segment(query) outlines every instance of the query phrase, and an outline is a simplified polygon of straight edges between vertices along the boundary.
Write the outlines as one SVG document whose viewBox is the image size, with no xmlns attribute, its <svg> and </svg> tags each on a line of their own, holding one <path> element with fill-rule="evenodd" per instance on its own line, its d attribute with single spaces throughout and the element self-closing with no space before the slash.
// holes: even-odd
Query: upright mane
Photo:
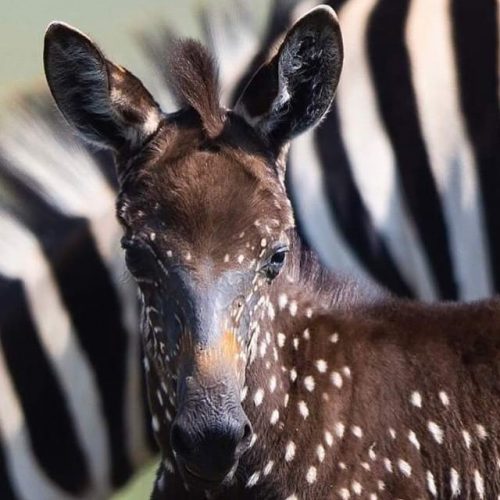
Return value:
<svg viewBox="0 0 500 500">
<path fill-rule="evenodd" d="M 199 115 L 205 131 L 209 137 L 213 138 L 220 134 L 224 125 L 224 114 L 220 104 L 220 94 L 217 62 L 201 43 L 191 39 L 177 39 L 172 41 L 172 45 L 168 62 L 169 84 L 180 105 L 192 107 Z"/>
</svg>

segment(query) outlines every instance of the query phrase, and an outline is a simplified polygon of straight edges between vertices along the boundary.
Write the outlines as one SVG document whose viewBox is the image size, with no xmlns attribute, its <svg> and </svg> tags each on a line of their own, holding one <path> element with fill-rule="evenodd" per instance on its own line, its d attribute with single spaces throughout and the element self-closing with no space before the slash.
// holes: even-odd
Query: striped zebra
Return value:
<svg viewBox="0 0 500 500">
<path fill-rule="evenodd" d="M 152 457 L 156 450 L 150 429 L 150 422 L 143 382 L 136 290 L 126 273 L 119 242 L 121 231 L 115 219 L 115 183 L 113 162 L 110 154 L 89 149 L 69 130 L 46 93 L 21 97 L 0 134 L 0 499 L 46 500 L 105 499 Z M 219 29 L 228 13 L 218 10 L 204 12 L 205 37 L 213 30 L 212 44 L 216 50 L 226 51 L 228 62 L 239 62 L 222 68 L 222 80 L 228 90 L 253 56 L 258 40 L 254 22 L 241 10 L 229 18 L 242 28 L 236 31 Z M 164 107 L 172 110 L 171 98 L 156 64 L 163 60 L 163 53 L 155 52 L 165 33 L 161 30 L 155 43 L 154 34 L 147 34 L 147 54 L 154 61 L 146 78 Z"/>
<path fill-rule="evenodd" d="M 497 290 L 500 278 L 495 211 L 499 159 L 498 70 L 498 7 L 493 1 L 439 0 L 339 0 L 329 2 L 339 13 L 345 39 L 345 66 L 334 109 L 314 135 L 302 137 L 291 151 L 288 183 L 304 236 L 330 266 L 381 283 L 397 293 L 426 299 L 483 297 Z M 112 164 L 108 155 L 89 150 L 67 131 L 45 96 L 30 99 L 9 118 L 8 129 L 0 132 L 0 409 L 0 498 L 56 499 L 105 498 L 154 453 L 142 383 L 135 292 L 129 282 L 124 282 L 124 267 L 118 247 L 119 231 L 114 218 Z M 253 26 L 232 27 L 232 17 L 205 18 L 221 61 L 225 96 L 236 95 L 251 74 L 268 56 L 269 50 L 294 19 L 317 2 L 275 1 L 260 45 Z M 146 82 L 165 109 L 173 109 L 162 75 L 164 32 L 148 34 L 146 46 L 156 75 Z"/>
<path fill-rule="evenodd" d="M 345 57 L 343 72 L 333 109 L 315 132 L 300 137 L 291 148 L 288 184 L 303 235 L 330 267 L 376 281 L 398 294 L 427 300 L 444 299 L 469 300 L 488 296 L 500 290 L 500 201 L 499 4 L 497 0 L 331 0 L 326 2 L 337 11 L 344 35 Z M 257 54 L 247 74 L 252 74 L 269 56 L 283 32 L 303 13 L 320 1 L 275 0 L 279 7 L 269 23 L 264 49 Z"/>
</svg>

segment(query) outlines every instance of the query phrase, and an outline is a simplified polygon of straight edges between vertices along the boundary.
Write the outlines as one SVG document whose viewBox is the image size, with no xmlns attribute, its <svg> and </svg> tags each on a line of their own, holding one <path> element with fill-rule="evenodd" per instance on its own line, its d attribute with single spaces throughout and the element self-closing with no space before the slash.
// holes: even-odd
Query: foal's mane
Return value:
<svg viewBox="0 0 500 500">
<path fill-rule="evenodd" d="M 224 113 L 220 105 L 220 94 L 218 72 L 218 67 L 215 59 L 200 42 L 190 39 L 172 39 L 170 43 L 168 65 L 168 82 L 170 89 L 176 97 L 180 105 L 193 108 L 199 115 L 205 131 L 210 139 L 218 136 L 224 127 Z"/>
</svg>

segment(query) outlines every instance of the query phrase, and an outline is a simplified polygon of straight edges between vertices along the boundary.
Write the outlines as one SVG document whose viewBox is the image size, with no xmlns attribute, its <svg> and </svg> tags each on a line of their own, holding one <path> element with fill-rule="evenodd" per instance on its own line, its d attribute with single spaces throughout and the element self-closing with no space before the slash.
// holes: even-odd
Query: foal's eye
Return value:
<svg viewBox="0 0 500 500">
<path fill-rule="evenodd" d="M 279 273 L 284 264 L 286 256 L 288 249 L 287 247 L 281 247 L 276 250 L 270 258 L 268 262 L 264 267 L 264 271 L 268 280 L 274 279 Z"/>
</svg>

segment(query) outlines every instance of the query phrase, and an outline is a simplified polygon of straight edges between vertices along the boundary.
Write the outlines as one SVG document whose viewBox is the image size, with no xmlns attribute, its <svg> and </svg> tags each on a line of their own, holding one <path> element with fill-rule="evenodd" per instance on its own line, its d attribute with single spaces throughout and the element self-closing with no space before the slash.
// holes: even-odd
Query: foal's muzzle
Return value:
<svg viewBox="0 0 500 500">
<path fill-rule="evenodd" d="M 203 414 L 205 409 L 193 407 L 180 412 L 175 420 L 171 429 L 171 444 L 185 479 L 190 484 L 204 489 L 217 487 L 230 475 L 234 472 L 241 456 L 249 447 L 252 434 L 252 427 L 240 404 L 224 413 L 218 413 L 208 416 Z"/>
</svg>

